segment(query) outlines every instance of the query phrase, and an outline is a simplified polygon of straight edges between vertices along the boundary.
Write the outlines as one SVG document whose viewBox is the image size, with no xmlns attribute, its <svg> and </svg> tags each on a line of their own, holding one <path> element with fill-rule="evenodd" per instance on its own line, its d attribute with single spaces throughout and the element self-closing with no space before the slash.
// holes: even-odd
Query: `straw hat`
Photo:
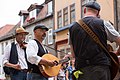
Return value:
<svg viewBox="0 0 120 80">
<path fill-rule="evenodd" d="M 26 35 L 30 33 L 26 31 L 23 27 L 20 27 L 15 30 L 15 34 L 25 33 Z"/>
</svg>

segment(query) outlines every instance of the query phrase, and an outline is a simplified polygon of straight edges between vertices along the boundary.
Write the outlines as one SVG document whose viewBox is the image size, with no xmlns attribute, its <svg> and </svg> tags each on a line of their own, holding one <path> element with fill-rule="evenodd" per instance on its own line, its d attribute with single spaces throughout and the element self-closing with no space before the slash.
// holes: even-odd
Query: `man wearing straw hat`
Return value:
<svg viewBox="0 0 120 80">
<path fill-rule="evenodd" d="M 9 73 L 11 80 L 26 80 L 27 76 L 27 71 L 28 67 L 26 59 L 25 47 L 26 49 L 25 44 L 25 39 L 26 35 L 30 34 L 22 27 L 20 27 L 16 29 L 15 32 L 15 42 L 12 43 L 7 45 L 4 52 L 3 62 L 4 66 L 9 67 L 10 71 L 10 75 Z"/>
</svg>

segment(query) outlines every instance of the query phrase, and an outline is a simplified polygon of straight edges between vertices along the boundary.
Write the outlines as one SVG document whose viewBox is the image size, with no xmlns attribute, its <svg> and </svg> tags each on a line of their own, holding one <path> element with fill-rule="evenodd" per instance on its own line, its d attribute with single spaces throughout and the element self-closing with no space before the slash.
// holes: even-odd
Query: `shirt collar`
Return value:
<svg viewBox="0 0 120 80">
<path fill-rule="evenodd" d="M 19 45 L 18 44 L 18 43 L 15 39 L 15 44 Z"/>
</svg>

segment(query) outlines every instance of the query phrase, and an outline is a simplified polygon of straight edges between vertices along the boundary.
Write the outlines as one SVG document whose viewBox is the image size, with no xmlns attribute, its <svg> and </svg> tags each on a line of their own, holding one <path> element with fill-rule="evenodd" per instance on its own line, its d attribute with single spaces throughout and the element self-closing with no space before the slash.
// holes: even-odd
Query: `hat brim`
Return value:
<svg viewBox="0 0 120 80">
<path fill-rule="evenodd" d="M 47 31 L 50 29 L 43 27 L 37 27 L 39 28 L 35 28 L 34 31 L 38 29 L 45 29 Z"/>
<path fill-rule="evenodd" d="M 27 35 L 30 33 L 28 32 L 17 32 L 16 34 L 26 33 L 24 34 Z"/>
<path fill-rule="evenodd" d="M 50 29 L 46 28 L 42 28 L 40 29 L 45 29 L 47 31 Z"/>
<path fill-rule="evenodd" d="M 100 5 L 98 3 L 94 2 L 89 2 L 85 4 L 85 7 L 87 7 L 100 11 Z"/>
<path fill-rule="evenodd" d="M 34 31 L 37 29 L 45 29 L 46 31 L 50 30 L 44 25 L 40 24 L 38 25 L 36 25 L 33 30 Z"/>
</svg>

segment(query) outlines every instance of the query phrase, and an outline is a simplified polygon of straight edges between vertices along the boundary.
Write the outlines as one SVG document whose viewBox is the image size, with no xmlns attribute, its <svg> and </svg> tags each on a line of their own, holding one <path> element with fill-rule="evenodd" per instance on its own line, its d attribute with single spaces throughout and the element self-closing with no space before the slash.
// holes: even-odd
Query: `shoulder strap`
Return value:
<svg viewBox="0 0 120 80">
<path fill-rule="evenodd" d="M 107 55 L 109 55 L 110 58 L 117 64 L 117 63 L 114 59 L 110 54 L 108 50 L 106 48 L 101 42 L 96 34 L 88 27 L 82 19 L 80 20 L 78 21 L 80 22 L 78 22 L 80 26 L 81 28 L 82 26 L 82 28 L 94 41 L 101 47 L 106 51 Z"/>
</svg>

